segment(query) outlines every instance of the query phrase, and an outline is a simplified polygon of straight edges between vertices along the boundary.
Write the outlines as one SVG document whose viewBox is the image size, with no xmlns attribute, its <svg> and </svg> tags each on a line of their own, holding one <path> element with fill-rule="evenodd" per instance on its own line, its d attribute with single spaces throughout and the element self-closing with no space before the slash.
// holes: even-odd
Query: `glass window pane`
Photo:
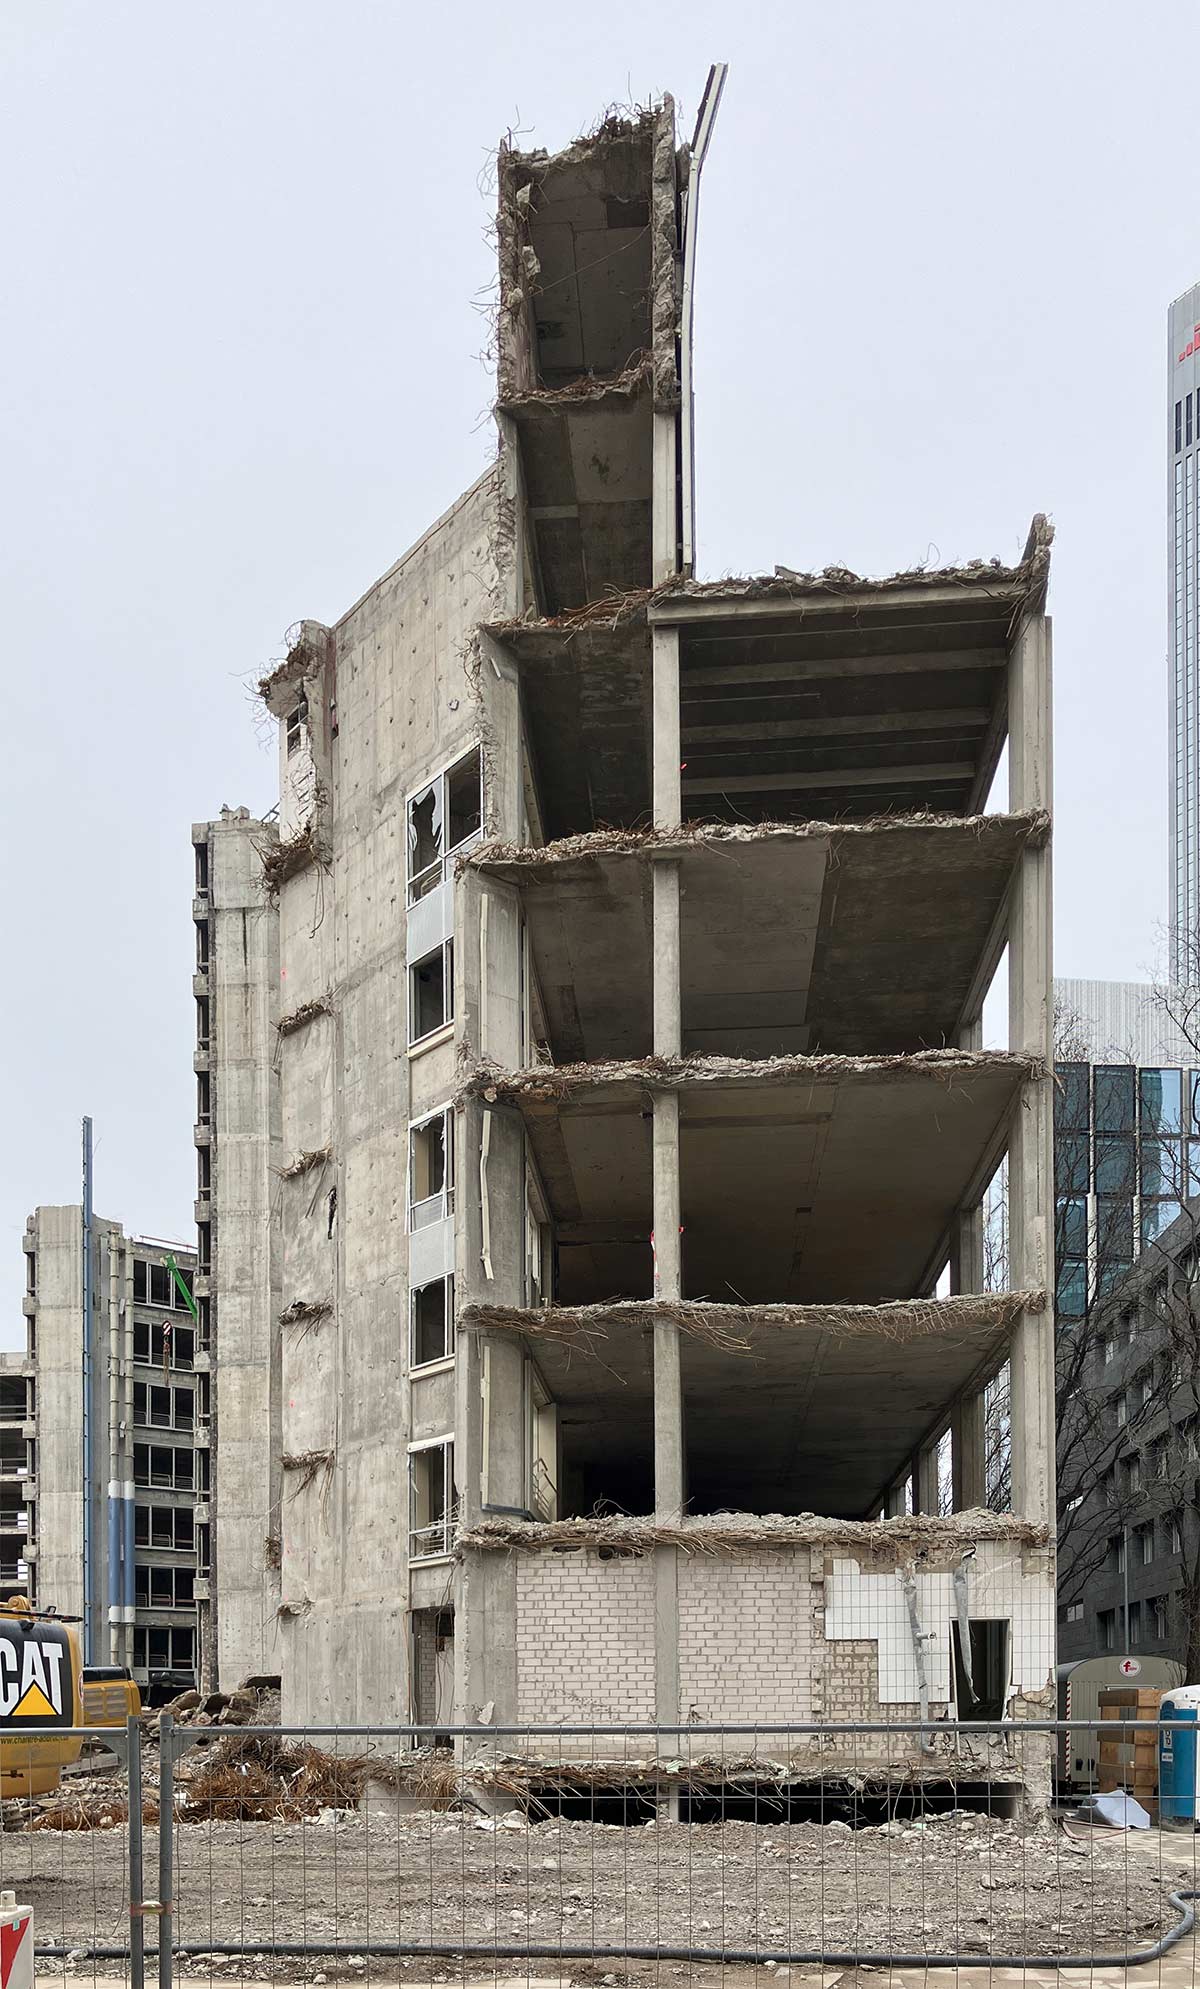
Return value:
<svg viewBox="0 0 1200 1989">
<path fill-rule="evenodd" d="M 1133 1209 L 1131 1200 L 1099 1199 L 1097 1203 L 1097 1248 L 1098 1260 L 1102 1270 L 1112 1265 L 1127 1266 L 1133 1259 Z"/>
<path fill-rule="evenodd" d="M 1060 1318 L 1081 1318 L 1086 1311 L 1087 1289 L 1087 1269 L 1084 1263 L 1067 1263 L 1061 1267 L 1058 1278 L 1056 1306 Z"/>
<path fill-rule="evenodd" d="M 1086 1259 L 1088 1251 L 1087 1201 L 1083 1198 L 1061 1199 L 1058 1204 L 1057 1241 L 1059 1257 Z"/>
<path fill-rule="evenodd" d="M 1143 1140 L 1141 1152 L 1141 1191 L 1143 1195 L 1152 1196 L 1166 1195 L 1174 1197 L 1182 1196 L 1183 1188 L 1181 1148 L 1179 1142 L 1168 1139 Z"/>
<path fill-rule="evenodd" d="M 1176 1069 L 1143 1069 L 1139 1075 L 1142 1125 L 1143 1131 L 1177 1132 L 1180 1128 L 1181 1110 L 1181 1072 Z"/>
<path fill-rule="evenodd" d="M 1090 1119 L 1089 1082 L 1090 1065 L 1063 1063 L 1055 1066 L 1054 1121 L 1056 1131 L 1082 1132 L 1088 1130 Z"/>
<path fill-rule="evenodd" d="M 1141 1204 L 1141 1240 L 1143 1248 L 1161 1236 L 1181 1214 L 1181 1204 L 1174 1200 L 1146 1201 Z"/>
<path fill-rule="evenodd" d="M 1086 1194 L 1089 1189 L 1089 1142 L 1086 1134 L 1063 1133 L 1055 1141 L 1056 1190 L 1061 1194 Z"/>
<path fill-rule="evenodd" d="M 1133 1066 L 1098 1066 L 1095 1073 L 1095 1124 L 1098 1132 L 1132 1132 L 1134 1120 L 1134 1091 L 1135 1071 Z"/>
<path fill-rule="evenodd" d="M 1108 1136 L 1097 1139 L 1095 1161 L 1095 1186 L 1097 1194 L 1131 1195 L 1134 1188 L 1134 1145 L 1131 1137 Z"/>
</svg>

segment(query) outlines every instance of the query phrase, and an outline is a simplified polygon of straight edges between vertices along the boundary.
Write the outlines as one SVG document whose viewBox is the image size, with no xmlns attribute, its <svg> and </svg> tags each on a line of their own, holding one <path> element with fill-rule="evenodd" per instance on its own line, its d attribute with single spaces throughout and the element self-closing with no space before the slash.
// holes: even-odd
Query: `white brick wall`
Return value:
<svg viewBox="0 0 1200 1989">
<path fill-rule="evenodd" d="M 650 1723 L 655 1715 L 654 1567 L 650 1558 L 602 1560 L 597 1554 L 580 1552 L 519 1555 L 517 1567 L 517 1670 L 518 1720 L 532 1722 Z"/>
<path fill-rule="evenodd" d="M 810 1552 L 793 1550 L 785 1554 L 756 1554 L 739 1558 L 679 1555 L 680 1679 L 681 1718 L 711 1723 L 725 1719 L 742 1722 L 791 1721 L 813 1718 L 811 1685 L 813 1658 Z"/>
</svg>

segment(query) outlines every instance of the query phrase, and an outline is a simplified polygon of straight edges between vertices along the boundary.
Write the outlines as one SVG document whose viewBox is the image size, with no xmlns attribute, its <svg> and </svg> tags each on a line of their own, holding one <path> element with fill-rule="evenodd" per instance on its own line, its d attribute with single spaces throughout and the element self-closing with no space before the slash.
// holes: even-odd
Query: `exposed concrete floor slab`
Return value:
<svg viewBox="0 0 1200 1989">
<path fill-rule="evenodd" d="M 1020 1061 L 996 1058 L 942 1072 L 923 1066 L 877 1073 L 869 1068 L 837 1077 L 740 1077 L 680 1087 L 684 1296 L 724 1300 L 871 1303 L 920 1295 L 955 1211 L 996 1143 L 1024 1076 Z M 635 1082 L 602 1079 L 564 1099 L 518 1095 L 531 1146 L 559 1231 L 558 1300 L 567 1305 L 651 1295 L 651 1135 L 648 1090 Z"/>
<path fill-rule="evenodd" d="M 1028 817 L 992 817 L 953 823 L 898 822 L 872 833 L 830 827 L 824 834 L 775 826 L 756 839 L 732 841 L 719 833 L 681 845 L 681 994 L 684 1051 L 756 1056 L 798 1052 L 903 1052 L 950 1043 L 1029 831 Z M 476 868 L 520 887 L 553 1056 L 557 1062 L 638 1056 L 652 1047 L 652 863 L 674 853 L 603 847 L 537 862 L 476 859 Z"/>
</svg>

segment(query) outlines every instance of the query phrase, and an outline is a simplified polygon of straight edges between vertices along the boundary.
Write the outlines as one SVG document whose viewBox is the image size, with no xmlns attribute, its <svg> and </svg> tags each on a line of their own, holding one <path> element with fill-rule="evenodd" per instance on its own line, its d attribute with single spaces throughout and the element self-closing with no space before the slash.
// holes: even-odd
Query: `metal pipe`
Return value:
<svg viewBox="0 0 1200 1989">
<path fill-rule="evenodd" d="M 164 1954 L 169 1972 L 171 1955 L 293 1956 L 348 1955 L 439 1957 L 477 1956 L 509 1960 L 617 1958 L 744 1965 L 935 1968 L 1087 1969 L 1129 1967 L 1159 1959 L 1195 1928 L 1195 1909 L 1186 1903 L 1200 1896 L 1194 1889 L 1171 1891 L 1168 1901 L 1180 1915 L 1179 1921 L 1151 1946 L 1119 1954 L 1004 1956 L 977 1950 L 969 1954 L 907 1954 L 894 1952 L 812 1951 L 597 1944 L 408 1943 L 367 1940 L 350 1942 L 185 1942 L 170 1950 L 165 1940 L 158 1949 L 161 1984 Z M 36 1947 L 36 1956 L 57 1960 L 70 1954 L 82 1960 L 124 1960 L 126 1949 L 98 1946 L 86 1949 Z"/>
<path fill-rule="evenodd" d="M 143 1798 L 140 1722 L 131 1714 L 126 1721 L 126 1764 L 128 1788 L 128 1832 L 130 1943 L 130 1989 L 144 1989 L 144 1959 L 145 1949 L 144 1926 Z"/>
<path fill-rule="evenodd" d="M 120 1467 L 120 1328 L 118 1285 L 118 1252 L 115 1231 L 107 1235 L 108 1259 L 108 1391 L 109 1465 L 107 1502 L 108 1542 L 106 1582 L 109 1663 L 120 1663 L 122 1634 L 123 1566 L 123 1536 Z"/>
<path fill-rule="evenodd" d="M 173 1715 L 163 1712 L 159 1724 L 159 1752 L 160 1774 L 158 1839 L 159 1860 L 158 1891 L 158 1917 L 160 1932 L 158 1948 L 158 1989 L 172 1989 L 173 1861 L 175 1734 Z"/>
<path fill-rule="evenodd" d="M 127 1248 L 125 1260 L 125 1285 L 123 1301 L 122 1447 L 123 1570 L 122 1609 L 124 1665 L 132 1668 L 136 1593 L 136 1566 L 133 1411 L 134 1325 L 133 1310 L 133 1251 Z"/>
<path fill-rule="evenodd" d="M 694 399 L 692 383 L 693 316 L 696 244 L 701 173 L 728 71 L 728 64 L 716 63 L 710 69 L 693 139 L 686 186 L 683 196 L 683 244 L 680 333 L 680 405 L 681 564 L 684 575 L 692 574 L 695 557 Z"/>
<path fill-rule="evenodd" d="M 95 1662 L 94 1639 L 93 1553 L 92 1525 L 93 1479 L 92 1385 L 93 1319 L 93 1293 L 92 1120 L 85 1115 L 82 1122 L 82 1374 L 83 1396 L 82 1431 L 83 1507 L 82 1515 L 83 1601 L 83 1633 L 84 1663 Z"/>
</svg>

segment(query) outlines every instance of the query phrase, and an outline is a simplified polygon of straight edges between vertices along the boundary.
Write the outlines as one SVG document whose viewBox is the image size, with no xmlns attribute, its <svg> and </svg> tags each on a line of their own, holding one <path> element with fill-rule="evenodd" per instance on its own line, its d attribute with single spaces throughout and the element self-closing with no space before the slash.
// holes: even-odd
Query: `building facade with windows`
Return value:
<svg viewBox="0 0 1200 1989">
<path fill-rule="evenodd" d="M 1200 1192 L 1200 1070 L 1193 1066 L 1139 1066 L 1129 1063 L 1058 1062 L 1054 1106 L 1058 1319 L 1064 1323 L 1081 1321 L 1121 1281 L 1142 1250 L 1157 1242 L 1177 1219 L 1185 1199 Z"/>
<path fill-rule="evenodd" d="M 1192 1678 L 1200 1661 L 1200 1597 L 1194 1577 L 1200 1544 L 1200 1204 L 1194 1201 L 1145 1248 L 1132 1268 L 1113 1280 L 1096 1302 L 1074 1391 L 1076 1411 L 1068 1404 L 1062 1420 L 1065 1504 L 1060 1528 L 1059 1653 L 1063 1661 L 1106 1654 L 1174 1658 Z"/>
<path fill-rule="evenodd" d="M 278 1243 L 278 1493 L 257 1474 L 259 1539 L 278 1525 L 278 1663 L 288 1721 L 805 1720 L 1050 1709 L 1053 1666 L 1053 1245 L 1049 822 L 1049 529 L 1036 519 L 1022 560 L 872 581 L 799 572 L 701 585 L 694 576 L 690 321 L 698 176 L 718 81 L 691 149 L 678 146 L 670 100 L 553 156 L 500 151 L 499 459 L 338 622 L 304 621 L 260 692 L 279 725 L 279 833 L 261 849 L 258 904 L 277 909 L 279 1011 L 260 1049 L 279 1079 L 280 1138 L 269 1212 Z M 206 1096 L 215 1136 L 199 1285 L 216 1339 L 215 1593 L 224 1608 L 227 1259 L 222 1252 L 224 1043 L 213 1007 Z M 1011 1510 L 987 1511 L 984 1392 L 1006 1363 L 1012 1372 Z M 1011 1289 L 984 1290 L 982 1198 L 1007 1157 Z M 982 1003 L 1008 943 L 1011 1048 L 982 1049 Z M 949 1430 L 953 1512 L 941 1512 L 936 1460 Z M 987 812 L 1006 735 L 1010 792 Z"/>
<path fill-rule="evenodd" d="M 26 1267 L 26 1354 L 0 1372 L 0 1512 L 18 1528 L 0 1526 L 0 1579 L 9 1590 L 24 1589 L 39 1606 L 82 1619 L 85 1662 L 129 1667 L 152 1700 L 196 1682 L 197 1505 L 207 1496 L 206 1375 L 200 1371 L 192 1299 L 196 1257 L 190 1249 L 126 1235 L 120 1224 L 73 1206 L 41 1206 L 29 1217 L 23 1239 Z"/>
<path fill-rule="evenodd" d="M 1183 293 L 1169 308 L 1167 366 L 1168 495 L 1168 626 L 1170 741 L 1170 916 L 1172 980 L 1193 983 L 1199 978 L 1197 942 L 1200 931 L 1200 826 L 1196 820 L 1200 786 L 1200 588 L 1197 565 L 1200 549 L 1196 515 L 1200 484 L 1200 284 Z"/>
</svg>

